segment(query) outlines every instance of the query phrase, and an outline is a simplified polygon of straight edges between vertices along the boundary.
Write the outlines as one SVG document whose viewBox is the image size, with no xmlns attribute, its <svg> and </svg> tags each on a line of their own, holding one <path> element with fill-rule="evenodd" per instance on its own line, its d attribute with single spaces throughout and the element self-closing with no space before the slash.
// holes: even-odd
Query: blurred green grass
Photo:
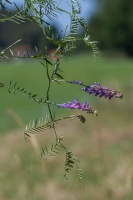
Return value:
<svg viewBox="0 0 133 200">
<path fill-rule="evenodd" d="M 133 117 L 133 107 L 132 103 L 133 99 L 133 68 L 132 70 L 133 60 L 108 58 L 104 59 L 100 58 L 97 62 L 93 62 L 87 55 L 74 56 L 69 62 L 62 61 L 62 67 L 64 79 L 69 80 L 81 80 L 86 84 L 90 84 L 95 82 L 100 82 L 101 84 L 120 91 L 125 95 L 123 100 L 112 99 L 111 101 L 86 94 L 80 90 L 80 86 L 65 84 L 60 85 L 53 83 L 52 90 L 50 97 L 51 101 L 59 103 L 67 102 L 68 100 L 72 101 L 76 96 L 81 102 L 86 101 L 90 102 L 91 106 L 99 110 L 99 116 L 95 117 L 91 115 L 84 114 L 86 118 L 86 123 L 82 124 L 76 119 L 72 121 L 64 120 L 56 125 L 57 131 L 59 135 L 63 135 L 64 139 L 64 144 L 68 147 L 72 148 L 74 155 L 78 157 L 80 161 L 80 167 L 84 170 L 83 187 L 79 188 L 77 175 L 75 172 L 69 173 L 69 180 L 64 180 L 63 175 L 64 171 L 63 169 L 65 160 L 63 152 L 55 157 L 49 157 L 48 160 L 43 160 L 40 166 L 38 159 L 40 155 L 40 149 L 46 145 L 50 148 L 53 141 L 54 143 L 54 135 L 52 130 L 36 135 L 30 143 L 25 142 L 23 136 L 24 125 L 33 119 L 43 116 L 47 113 L 45 106 L 39 105 L 21 94 L 9 94 L 7 90 L 1 88 L 0 121 L 0 130 L 1 134 L 0 139 L 0 199 L 23 200 L 23 199 L 36 200 L 68 200 L 66 199 L 75 200 L 129 200 L 133 199 L 133 182 L 133 125 L 132 121 Z M 15 63 L 2 63 L 0 66 L 0 82 L 8 83 L 11 80 L 16 82 L 30 92 L 37 93 L 45 98 L 45 94 L 48 82 L 46 78 L 45 69 L 37 62 L 17 62 Z M 56 110 L 57 117 L 75 113 L 78 115 L 79 111 L 70 111 L 66 109 Z M 39 151 L 36 143 L 36 141 L 39 146 Z"/>
<path fill-rule="evenodd" d="M 66 61 L 62 61 L 61 66 L 62 74 L 65 80 L 80 80 L 89 85 L 96 82 L 109 87 L 113 89 L 119 90 L 124 93 L 125 97 L 123 102 L 128 102 L 130 97 L 129 90 L 132 91 L 133 69 L 132 71 L 133 60 L 123 59 L 104 59 L 100 58 L 97 62 L 93 62 L 92 57 L 83 54 L 83 55 L 73 57 L 71 60 Z M 37 94 L 45 99 L 46 99 L 46 92 L 48 84 L 46 74 L 45 68 L 37 61 L 33 62 L 21 62 L 17 61 L 14 63 L 1 63 L 0 68 L 0 81 L 8 84 L 12 79 L 13 83 L 17 82 L 18 86 L 24 87 L 28 92 L 32 92 L 33 94 Z M 46 105 L 39 105 L 26 97 L 18 93 L 14 95 L 8 93 L 7 89 L 1 88 L 0 120 L 0 132 L 2 132 L 16 128 L 18 126 L 16 122 L 13 118 L 13 113 L 15 112 L 21 118 L 24 123 L 27 123 L 35 118 L 38 118 L 45 115 L 47 112 Z M 104 103 L 108 107 L 111 103 L 104 99 L 100 100 L 96 98 L 81 91 L 79 86 L 62 83 L 62 86 L 61 86 L 53 82 L 50 94 L 50 102 L 61 103 L 71 101 L 76 98 L 83 102 L 83 101 L 87 101 L 95 108 L 99 110 L 98 104 L 101 104 L 100 109 Z M 57 117 L 70 111 L 66 110 L 54 108 L 57 114 Z M 115 105 L 119 108 L 118 101 Z"/>
</svg>

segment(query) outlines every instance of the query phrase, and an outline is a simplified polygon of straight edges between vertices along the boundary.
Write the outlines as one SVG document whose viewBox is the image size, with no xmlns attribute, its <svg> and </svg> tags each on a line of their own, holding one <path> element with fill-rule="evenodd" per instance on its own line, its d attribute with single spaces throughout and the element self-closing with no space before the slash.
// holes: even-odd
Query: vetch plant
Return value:
<svg viewBox="0 0 133 200">
<path fill-rule="evenodd" d="M 25 52 L 23 56 L 15 56 L 11 47 L 16 44 L 21 40 L 18 40 L 11 45 L 5 49 L 0 53 L 0 58 L 1 60 L 26 59 L 38 60 L 38 61 L 44 68 L 47 78 L 48 82 L 47 89 L 45 92 L 45 96 L 39 97 L 38 95 L 38 91 L 34 94 L 23 87 L 20 87 L 18 83 L 14 80 L 7 83 L 3 83 L 1 79 L 0 88 L 4 88 L 8 90 L 8 92 L 13 94 L 20 93 L 24 95 L 39 104 L 43 104 L 47 106 L 49 113 L 46 113 L 46 116 L 40 116 L 40 119 L 36 119 L 32 121 L 27 124 L 24 132 L 24 136 L 27 142 L 33 134 L 43 132 L 48 130 L 46 129 L 53 129 L 55 137 L 55 141 L 51 142 L 50 148 L 47 147 L 47 144 L 44 144 L 45 148 L 41 147 L 41 152 L 39 160 L 45 159 L 50 156 L 54 156 L 58 154 L 62 151 L 66 152 L 65 153 L 64 174 L 65 178 L 68 178 L 68 175 L 73 168 L 76 168 L 80 183 L 82 185 L 83 171 L 79 166 L 79 161 L 73 154 L 72 150 L 64 145 L 62 136 L 58 135 L 58 131 L 56 129 L 56 123 L 62 120 L 69 119 L 73 120 L 73 119 L 77 118 L 83 123 L 85 123 L 86 119 L 83 115 L 86 111 L 87 114 L 93 114 L 94 116 L 98 116 L 97 110 L 93 109 L 89 103 L 90 102 L 80 102 L 75 95 L 75 100 L 66 99 L 66 102 L 62 102 L 61 97 L 59 102 L 51 102 L 50 92 L 56 83 L 62 84 L 60 83 L 74 84 L 80 86 L 81 92 L 83 96 L 83 91 L 96 96 L 101 97 L 108 98 L 110 101 L 114 96 L 114 98 L 123 99 L 123 94 L 115 90 L 109 89 L 100 85 L 99 83 L 91 84 L 88 86 L 79 81 L 74 80 L 70 81 L 66 81 L 63 77 L 61 71 L 61 65 L 62 59 L 68 60 L 71 56 L 71 52 L 75 50 L 77 46 L 77 41 L 84 42 L 88 48 L 92 48 L 94 57 L 94 61 L 97 57 L 98 51 L 97 46 L 97 42 L 91 40 L 89 28 L 81 16 L 82 8 L 78 0 L 70 0 L 69 5 L 71 9 L 71 12 L 61 9 L 59 4 L 54 0 L 25 0 L 22 6 L 20 7 L 17 6 L 17 1 L 13 3 L 6 0 L 7 4 L 12 4 L 16 7 L 16 12 L 14 13 L 8 10 L 7 9 L 5 4 L 1 1 L 0 5 L 7 15 L 5 14 L 0 14 L 0 22 L 11 21 L 18 24 L 23 23 L 28 20 L 36 24 L 41 28 L 43 35 L 46 44 L 44 52 L 40 52 L 37 48 L 35 48 L 36 52 L 33 56 Z M 70 31 L 68 35 L 66 34 L 67 26 L 62 37 L 60 39 L 48 21 L 58 17 L 58 13 L 67 13 L 71 20 Z M 65 116 L 61 118 L 55 118 L 54 106 L 60 109 L 64 109 L 64 114 L 66 109 L 78 109 L 82 114 L 75 115 Z M 55 61 L 50 61 L 50 56 L 48 52 L 48 46 L 49 42 L 55 46 L 55 52 L 51 54 L 55 56 Z M 81 26 L 84 30 L 84 36 L 79 38 L 78 34 L 78 30 Z"/>
</svg>

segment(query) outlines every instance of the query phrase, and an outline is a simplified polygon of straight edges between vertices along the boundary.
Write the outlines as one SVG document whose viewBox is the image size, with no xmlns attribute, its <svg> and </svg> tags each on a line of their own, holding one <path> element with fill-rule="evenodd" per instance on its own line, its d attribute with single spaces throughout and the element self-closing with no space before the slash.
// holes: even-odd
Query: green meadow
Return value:
<svg viewBox="0 0 133 200">
<path fill-rule="evenodd" d="M 86 117 L 86 122 L 82 125 L 78 119 L 71 120 L 63 120 L 56 125 L 58 135 L 63 135 L 64 140 L 64 144 L 72 149 L 74 154 L 80 161 L 80 165 L 84 172 L 83 185 L 80 189 L 79 185 L 76 170 L 70 172 L 68 181 L 63 178 L 65 156 L 64 152 L 54 157 L 50 157 L 46 160 L 42 160 L 40 165 L 38 161 L 41 147 L 47 146 L 48 148 L 54 141 L 54 134 L 52 130 L 49 130 L 37 135 L 33 135 L 31 142 L 26 143 L 23 134 L 25 125 L 36 118 L 37 120 L 41 117 L 45 118 L 48 113 L 47 106 L 36 103 L 26 96 L 19 93 L 8 92 L 8 85 L 10 81 L 25 89 L 28 93 L 37 94 L 41 98 L 46 99 L 46 94 L 48 83 L 45 68 L 37 61 L 23 61 L 15 60 L 15 62 L 1 62 L 0 67 L 0 83 L 4 83 L 5 87 L 0 89 L 0 181 L 0 199 L 5 200 L 9 199 L 14 200 L 21 200 L 25 199 L 34 200 L 91 200 L 129 200 L 133 199 L 133 139 L 133 60 L 124 58 L 99 58 L 95 63 L 92 56 L 86 54 L 74 56 L 70 60 L 61 62 L 60 69 L 64 72 L 60 72 L 64 79 L 69 81 L 76 80 L 82 81 L 87 85 L 97 83 L 122 92 L 124 96 L 123 100 L 114 99 L 110 100 L 93 96 L 81 91 L 79 85 L 73 85 L 66 83 L 56 84 L 53 81 L 50 94 L 50 102 L 57 103 L 62 103 L 70 101 L 76 98 L 81 102 L 88 101 L 93 108 L 98 110 L 98 117 L 81 113 Z M 74 114 L 79 114 L 79 111 L 66 109 L 57 108 L 53 104 L 53 112 L 55 109 L 55 117 L 58 118 Z M 49 70 L 53 71 L 51 66 Z"/>
<path fill-rule="evenodd" d="M 60 72 L 64 79 L 69 81 L 74 80 L 79 80 L 83 81 L 87 85 L 92 84 L 96 82 L 106 86 L 112 89 L 121 90 L 119 91 L 123 92 L 125 97 L 123 101 L 118 103 L 118 100 L 113 100 L 113 105 L 118 107 L 125 102 L 126 106 L 130 100 L 129 94 L 131 95 L 133 80 L 133 71 L 132 67 L 133 63 L 133 60 L 119 59 L 118 60 L 112 59 L 103 59 L 101 58 L 95 62 L 93 62 L 93 58 L 86 55 L 82 55 L 73 58 L 67 61 L 63 61 L 60 67 L 63 72 Z M 37 61 L 29 62 L 19 61 L 17 60 L 13 63 L 9 62 L 5 62 L 1 63 L 0 68 L 0 78 L 1 82 L 8 86 L 11 80 L 14 85 L 17 81 L 17 86 L 24 88 L 28 93 L 37 94 L 41 98 L 46 99 L 46 92 L 48 84 L 46 74 L 45 68 Z M 12 91 L 9 95 L 8 88 L 9 87 L 1 88 L 0 120 L 1 118 L 0 129 L 1 133 L 7 130 L 10 130 L 18 127 L 18 124 L 14 118 L 15 114 L 25 123 L 27 123 L 35 118 L 43 117 L 47 114 L 46 105 L 40 105 L 32 101 L 27 97 L 23 95 L 16 92 L 15 95 Z M 102 106 L 98 107 L 99 103 L 105 105 L 103 106 L 109 105 L 112 111 L 112 101 L 108 105 L 108 100 L 102 99 L 86 94 L 82 91 L 80 91 L 80 86 L 63 83 L 60 85 L 56 83 L 53 83 L 51 88 L 50 97 L 50 101 L 56 103 L 62 103 L 66 102 L 71 101 L 75 98 L 79 99 L 82 102 L 87 101 L 94 107 L 99 110 Z M 61 114 L 65 115 L 66 112 L 70 112 L 67 109 L 62 111 L 54 106 L 52 107 L 57 111 L 57 117 Z M 101 111 L 105 112 L 104 110 Z"/>
</svg>

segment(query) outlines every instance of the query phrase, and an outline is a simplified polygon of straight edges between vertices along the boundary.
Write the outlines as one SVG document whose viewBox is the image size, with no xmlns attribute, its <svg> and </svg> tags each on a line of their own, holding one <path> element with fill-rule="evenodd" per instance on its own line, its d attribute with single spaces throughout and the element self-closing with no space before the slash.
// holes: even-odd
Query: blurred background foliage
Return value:
<svg viewBox="0 0 133 200">
<path fill-rule="evenodd" d="M 99 0 L 94 0 L 96 3 L 92 6 L 95 7 L 93 14 L 86 13 L 86 20 L 90 27 L 91 36 L 92 36 L 94 40 L 98 41 L 100 50 L 107 53 L 111 53 L 115 55 L 121 54 L 125 56 L 133 56 L 133 25 L 132 27 L 133 21 L 133 1 L 129 0 L 103 0 L 97 1 Z M 17 25 L 12 22 L 8 22 L 4 23 L 0 23 L 0 49 L 8 46 L 17 39 L 21 38 L 24 44 L 29 44 L 34 49 L 35 45 L 38 49 L 43 51 L 45 44 L 42 34 L 41 29 L 37 27 L 34 23 L 28 22 L 20 24 L 22 25 Z M 53 21 L 52 23 L 55 31 L 59 33 L 58 37 L 62 37 L 61 29 L 61 24 Z M 81 43 L 79 42 L 77 51 L 85 51 L 86 47 Z M 81 29 L 78 34 L 83 34 Z M 49 45 L 50 49 L 54 47 Z M 87 3 L 90 4 L 90 1 Z"/>
<path fill-rule="evenodd" d="M 133 0 L 97 0 L 97 4 L 94 14 L 87 20 L 90 27 L 91 37 L 99 42 L 99 49 L 103 57 L 94 62 L 91 53 L 89 57 L 86 47 L 79 43 L 78 54 L 73 55 L 72 59 L 67 61 L 62 60 L 61 67 L 63 71 L 63 75 L 66 80 L 80 80 L 89 85 L 95 82 L 120 91 L 124 94 L 124 99 L 121 101 L 114 99 L 110 101 L 83 93 L 77 85 L 62 84 L 62 86 L 55 84 L 50 94 L 51 100 L 60 103 L 71 101 L 76 97 L 82 102 L 88 101 L 93 108 L 98 110 L 100 116 L 96 117 L 89 115 L 85 115 L 87 123 L 81 124 L 77 119 L 72 121 L 67 120 L 61 122 L 56 125 L 59 134 L 63 135 L 65 144 L 71 147 L 74 153 L 80 160 L 81 167 L 84 171 L 83 187 L 79 189 L 76 177 L 72 172 L 68 181 L 64 180 L 63 175 L 63 169 L 64 161 L 62 155 L 42 161 L 42 165 L 37 164 L 41 147 L 51 144 L 51 138 L 54 133 L 50 130 L 35 136 L 30 144 L 25 142 L 23 138 L 23 133 L 26 123 L 41 116 L 45 116 L 46 110 L 45 105 L 39 105 L 24 96 L 20 94 L 9 94 L 7 90 L 1 88 L 0 110 L 0 199 L 5 200 L 9 199 L 14 200 L 23 199 L 36 200 L 61 200 L 95 200 L 133 200 L 133 113 L 133 62 L 132 58 L 133 52 Z M 48 85 L 44 69 L 38 61 L 27 61 L 15 59 L 15 62 L 9 60 L 5 62 L 0 62 L 0 82 L 7 82 L 11 80 L 17 81 L 19 85 L 34 93 L 38 93 L 39 97 L 43 95 Z M 0 23 L 0 49 L 2 50 L 20 38 L 23 40 L 15 46 L 13 51 L 17 54 L 20 50 L 24 52 L 27 50 L 33 53 L 35 45 L 40 50 L 44 50 L 45 42 L 41 31 L 37 26 L 32 23 L 28 22 L 17 25 L 10 22 Z M 64 115 L 79 114 L 79 111 L 73 111 L 66 109 L 55 109 L 57 118 Z M 56 32 L 60 29 L 59 25 L 54 24 Z M 55 48 L 49 44 L 49 52 Z M 79 34 L 83 34 L 81 29 Z"/>
<path fill-rule="evenodd" d="M 90 22 L 90 26 L 92 30 L 92 34 L 95 39 L 100 42 L 100 46 L 102 50 L 107 51 L 111 51 L 115 53 L 113 54 L 120 52 L 128 56 L 133 56 L 133 1 L 131 0 L 116 0 L 118 1 L 112 0 L 101 0 L 96 2 L 98 2 L 98 4 L 97 9 L 95 13 L 91 18 Z"/>
<path fill-rule="evenodd" d="M 19 24 L 14 23 L 14 22 L 7 21 L 3 23 L 0 23 L 0 48 L 1 50 L 7 47 L 19 39 L 22 39 L 22 42 L 20 43 L 18 48 L 13 48 L 13 52 L 14 50 L 16 55 L 17 51 L 21 51 L 21 45 L 28 45 L 24 47 L 26 48 L 22 50 L 25 51 L 31 52 L 30 53 L 34 54 L 35 50 L 35 47 L 40 51 L 44 52 L 45 46 L 46 45 L 45 40 L 43 35 L 42 30 L 38 25 L 32 22 L 28 21 L 23 22 Z M 48 49 L 50 49 L 54 47 L 52 44 L 48 44 Z M 2 15 L 3 14 L 9 15 L 8 14 L 6 11 L 1 11 Z M 54 31 L 57 32 L 57 28 L 56 27 L 52 27 L 56 30 Z M 60 38 L 60 35 L 59 36 Z"/>
</svg>

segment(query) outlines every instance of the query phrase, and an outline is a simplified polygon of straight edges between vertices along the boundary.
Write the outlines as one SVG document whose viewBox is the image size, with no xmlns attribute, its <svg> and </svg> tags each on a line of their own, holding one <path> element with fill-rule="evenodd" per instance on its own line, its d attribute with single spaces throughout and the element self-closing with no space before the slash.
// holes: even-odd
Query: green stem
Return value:
<svg viewBox="0 0 133 200">
<path fill-rule="evenodd" d="M 48 102 L 49 100 L 49 93 L 51 85 L 51 81 L 48 68 L 48 63 L 46 61 L 46 72 L 48 80 L 48 86 L 46 98 Z"/>
<path fill-rule="evenodd" d="M 49 93 L 51 85 L 51 81 L 48 68 L 48 64 L 46 61 L 46 71 L 48 79 L 48 83 L 47 96 L 46 97 L 47 101 L 49 101 Z M 51 111 L 50 104 L 48 103 L 47 104 L 50 116 L 52 123 L 52 124 L 56 138 L 57 138 L 57 135 L 54 122 L 53 116 Z"/>
<path fill-rule="evenodd" d="M 53 80 L 53 78 L 56 73 L 59 69 L 60 62 L 60 58 L 58 57 L 56 60 L 55 65 L 54 63 L 54 68 L 53 72 L 51 76 L 51 80 Z"/>
</svg>

